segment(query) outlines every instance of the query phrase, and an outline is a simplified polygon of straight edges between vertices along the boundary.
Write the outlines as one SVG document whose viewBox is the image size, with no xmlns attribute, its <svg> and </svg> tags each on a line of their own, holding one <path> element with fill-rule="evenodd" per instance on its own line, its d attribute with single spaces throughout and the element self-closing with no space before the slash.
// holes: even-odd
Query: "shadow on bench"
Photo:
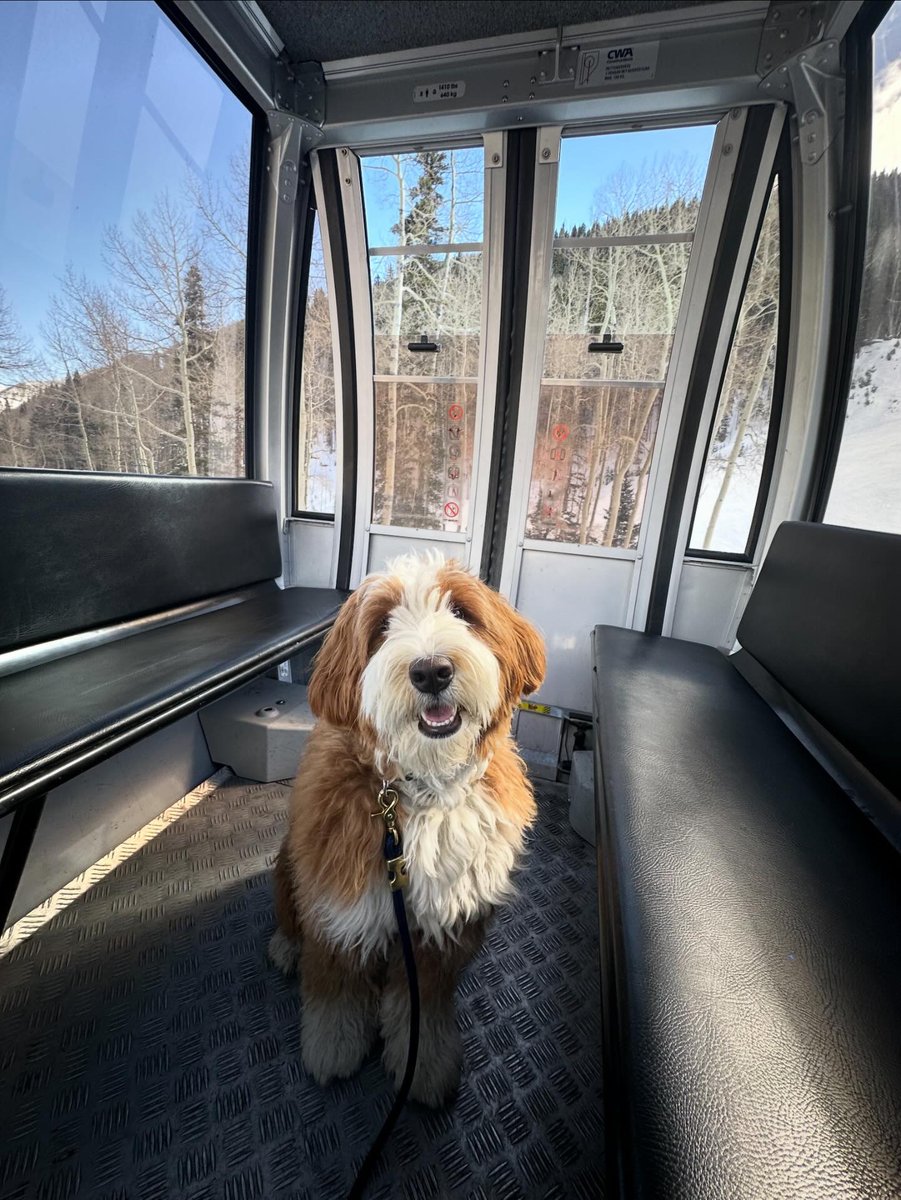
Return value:
<svg viewBox="0 0 901 1200">
<path fill-rule="evenodd" d="M 262 673 L 324 634 L 346 595 L 330 589 L 280 588 L 274 580 L 281 574 L 279 535 L 271 485 L 254 481 L 89 474 L 8 469 L 0 471 L 0 543 L 3 547 L 4 583 L 0 596 L 0 816 L 15 812 L 0 864 L 0 932 L 14 898 L 47 791 L 122 749 Z"/>
<path fill-rule="evenodd" d="M 606 1111 L 610 1194 L 646 1198 L 897 1198 L 901 1193 L 901 804 L 901 741 L 899 737 L 901 538 L 818 525 L 787 524 L 779 529 L 738 631 L 742 651 L 727 658 L 712 648 L 603 626 L 594 632 Z"/>
</svg>

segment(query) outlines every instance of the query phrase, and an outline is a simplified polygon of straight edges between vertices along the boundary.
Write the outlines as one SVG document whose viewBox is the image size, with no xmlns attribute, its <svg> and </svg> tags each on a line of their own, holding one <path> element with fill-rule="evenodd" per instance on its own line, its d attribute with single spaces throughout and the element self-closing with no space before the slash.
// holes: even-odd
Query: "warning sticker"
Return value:
<svg viewBox="0 0 901 1200">
<path fill-rule="evenodd" d="M 418 85 L 414 87 L 413 103 L 436 102 L 459 99 L 465 95 L 465 81 L 458 80 L 456 81 L 447 81 L 434 84 Z"/>
<path fill-rule="evenodd" d="M 659 40 L 650 42 L 628 43 L 609 47 L 582 50 L 579 56 L 576 74 L 576 88 L 590 88 L 621 83 L 635 83 L 651 80 L 655 77 L 659 45 Z"/>
</svg>

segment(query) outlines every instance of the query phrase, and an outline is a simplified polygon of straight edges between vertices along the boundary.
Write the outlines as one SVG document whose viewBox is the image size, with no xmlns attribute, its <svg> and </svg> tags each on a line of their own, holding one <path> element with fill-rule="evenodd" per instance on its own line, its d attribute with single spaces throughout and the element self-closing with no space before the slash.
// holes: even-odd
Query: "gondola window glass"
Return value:
<svg viewBox="0 0 901 1200">
<path fill-rule="evenodd" d="M 298 428 L 298 508 L 304 513 L 333 516 L 335 509 L 336 483 L 336 400 L 333 343 L 327 279 L 318 213 L 314 221 L 306 299 Z"/>
<path fill-rule="evenodd" d="M 242 475 L 245 470 L 245 291 L 251 114 L 150 0 L 115 0 L 86 4 L 25 1 L 0 5 L 0 465 L 179 475 Z"/>
<path fill-rule="evenodd" d="M 714 131 L 710 125 L 695 128 L 567 138 L 562 143 L 543 368 L 526 527 L 527 538 L 624 550 L 637 548 L 669 362 Z"/>
<path fill-rule="evenodd" d="M 712 551 L 742 556 L 750 549 L 748 545 L 763 474 L 764 460 L 771 424 L 779 316 L 780 246 L 778 181 L 773 183 L 746 285 L 720 391 L 694 518 L 688 553 Z"/>
<path fill-rule="evenodd" d="M 863 280 L 858 317 L 855 352 L 840 449 L 825 518 L 830 523 L 901 534 L 901 131 L 901 4 L 893 4 L 872 39 L 874 70 L 870 194 Z"/>
<path fill-rule="evenodd" d="M 373 156 L 362 159 L 374 332 L 375 467 L 372 518 L 375 525 L 459 532 L 467 527 L 471 494 L 481 335 L 483 206 L 485 197 L 482 147 Z"/>
</svg>

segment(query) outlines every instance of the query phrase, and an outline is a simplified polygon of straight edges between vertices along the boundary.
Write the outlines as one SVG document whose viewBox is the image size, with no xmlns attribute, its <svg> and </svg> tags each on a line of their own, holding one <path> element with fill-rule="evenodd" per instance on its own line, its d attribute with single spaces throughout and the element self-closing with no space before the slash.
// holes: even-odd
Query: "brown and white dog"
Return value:
<svg viewBox="0 0 901 1200">
<path fill-rule="evenodd" d="M 316 660 L 308 697 L 319 721 L 306 746 L 292 799 L 288 830 L 276 864 L 277 929 L 269 946 L 272 959 L 287 973 L 299 967 L 302 999 L 301 1047 L 304 1066 L 320 1083 L 356 1072 L 380 1032 L 384 1045 L 383 1062 L 397 1084 L 404 1073 L 409 1035 L 408 996 L 383 854 L 384 826 L 372 816 L 383 780 L 399 792 L 398 808 L 409 882 L 404 895 L 414 939 L 422 1006 L 419 1057 L 411 1096 L 439 1106 L 457 1084 L 462 1056 L 454 1015 L 454 989 L 460 971 L 480 946 L 487 917 L 511 892 L 511 874 L 536 811 L 532 791 L 510 736 L 511 715 L 521 695 L 536 690 L 544 677 L 545 653 L 540 636 L 504 599 L 455 563 L 434 556 L 397 558 L 385 573 L 368 576 L 343 607 Z"/>
</svg>

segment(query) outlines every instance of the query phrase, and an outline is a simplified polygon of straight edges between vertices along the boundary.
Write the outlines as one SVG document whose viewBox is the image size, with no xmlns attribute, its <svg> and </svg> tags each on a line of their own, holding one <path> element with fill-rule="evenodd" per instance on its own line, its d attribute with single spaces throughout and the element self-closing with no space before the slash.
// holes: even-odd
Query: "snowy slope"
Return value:
<svg viewBox="0 0 901 1200">
<path fill-rule="evenodd" d="M 901 533 L 901 338 L 871 343 L 862 347 L 855 361 L 841 448 L 826 519 L 832 523 Z"/>
<path fill-rule="evenodd" d="M 826 518 L 830 523 L 884 531 L 901 533 L 901 339 L 892 339 L 864 345 L 855 361 L 840 454 Z M 758 444 L 741 457 L 718 521 L 711 549 L 733 552 L 744 547 L 756 497 L 761 467 L 762 447 Z M 692 543 L 700 547 L 719 488 L 724 464 L 713 462 L 706 471 L 699 500 Z"/>
</svg>

